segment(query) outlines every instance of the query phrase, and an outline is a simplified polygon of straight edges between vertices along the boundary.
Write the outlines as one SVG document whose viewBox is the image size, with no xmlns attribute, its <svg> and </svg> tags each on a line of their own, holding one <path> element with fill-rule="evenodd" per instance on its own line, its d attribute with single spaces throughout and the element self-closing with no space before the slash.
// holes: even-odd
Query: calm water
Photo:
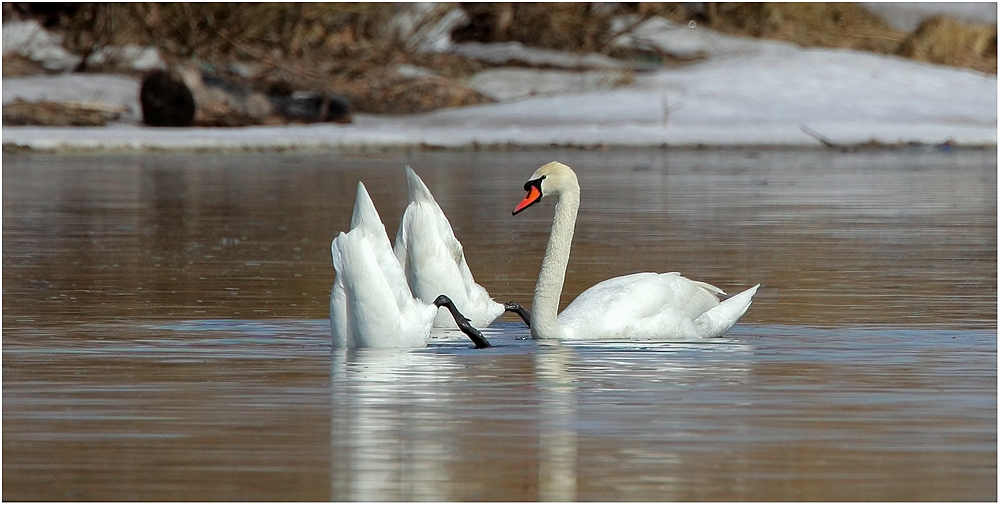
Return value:
<svg viewBox="0 0 1000 505">
<path fill-rule="evenodd" d="M 3 495 L 9 500 L 997 500 L 997 151 L 910 151 L 847 154 L 796 152 L 534 151 L 475 153 L 27 156 L 3 156 Z M 499 300 L 529 302 L 551 219 L 550 204 L 512 218 L 510 211 L 523 196 L 522 183 L 538 166 L 557 158 L 578 170 L 584 195 L 563 304 L 598 280 L 635 271 L 677 271 L 732 292 L 763 283 L 750 311 L 725 338 L 699 343 L 543 345 L 527 339 L 526 328 L 508 317 L 484 331 L 496 347 L 479 352 L 454 331 L 437 334 L 428 348 L 409 351 L 363 350 L 330 353 L 328 321 L 331 238 L 348 227 L 357 181 L 364 180 L 392 236 L 406 202 L 404 163 L 420 173 L 451 220 L 476 278 Z"/>
</svg>

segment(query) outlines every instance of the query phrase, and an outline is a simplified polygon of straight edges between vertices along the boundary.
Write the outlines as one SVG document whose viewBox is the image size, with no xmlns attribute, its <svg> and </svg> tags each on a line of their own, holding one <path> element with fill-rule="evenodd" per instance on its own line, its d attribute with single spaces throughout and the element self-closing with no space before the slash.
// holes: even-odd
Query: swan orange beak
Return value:
<svg viewBox="0 0 1000 505">
<path fill-rule="evenodd" d="M 526 208 L 540 200 L 542 195 L 538 185 L 531 185 L 527 187 L 528 193 L 525 197 L 513 210 L 512 215 L 515 215 L 522 211 Z"/>
</svg>

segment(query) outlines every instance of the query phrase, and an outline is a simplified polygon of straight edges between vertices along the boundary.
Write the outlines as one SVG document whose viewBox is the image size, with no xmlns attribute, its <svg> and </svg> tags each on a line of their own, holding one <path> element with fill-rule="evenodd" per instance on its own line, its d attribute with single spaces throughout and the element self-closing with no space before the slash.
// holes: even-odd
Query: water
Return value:
<svg viewBox="0 0 1000 505">
<path fill-rule="evenodd" d="M 916 150 L 851 154 L 753 151 L 553 151 L 326 154 L 5 156 L 3 174 L 3 490 L 7 500 L 965 500 L 997 500 L 996 152 Z M 585 191 L 562 305 L 598 280 L 635 271 L 677 271 L 732 292 L 763 283 L 750 311 L 725 338 L 704 342 L 538 344 L 528 339 L 525 327 L 509 316 L 485 331 L 495 348 L 475 351 L 458 332 L 440 332 L 426 349 L 330 351 L 327 313 L 332 278 L 328 242 L 348 225 L 357 181 L 363 179 L 392 235 L 406 202 L 404 163 L 417 169 L 451 220 L 475 276 L 498 299 L 529 303 L 552 212 L 544 203 L 512 218 L 525 179 L 540 165 L 555 158 L 576 168 Z"/>
</svg>

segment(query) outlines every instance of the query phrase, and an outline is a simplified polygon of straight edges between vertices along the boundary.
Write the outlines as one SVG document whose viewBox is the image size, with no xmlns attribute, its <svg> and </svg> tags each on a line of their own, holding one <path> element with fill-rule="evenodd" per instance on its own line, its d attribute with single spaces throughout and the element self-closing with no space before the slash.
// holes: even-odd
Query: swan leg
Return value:
<svg viewBox="0 0 1000 505">
<path fill-rule="evenodd" d="M 481 332 L 472 326 L 467 318 L 459 312 L 450 298 L 445 295 L 440 295 L 434 300 L 434 305 L 438 307 L 446 307 L 452 315 L 459 329 L 470 338 L 478 349 L 491 347 L 489 341 L 483 336 Z"/>
<path fill-rule="evenodd" d="M 513 301 L 509 301 L 504 304 L 505 312 L 514 312 L 520 317 L 530 329 L 530 312 L 518 303 Z"/>
</svg>

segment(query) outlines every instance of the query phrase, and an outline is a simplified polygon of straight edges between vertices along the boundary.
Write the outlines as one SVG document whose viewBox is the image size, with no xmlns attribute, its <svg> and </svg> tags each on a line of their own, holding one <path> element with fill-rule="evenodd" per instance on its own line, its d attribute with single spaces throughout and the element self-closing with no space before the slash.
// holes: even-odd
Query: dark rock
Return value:
<svg viewBox="0 0 1000 505">
<path fill-rule="evenodd" d="M 143 79 L 140 92 L 140 100 L 143 116 L 143 122 L 151 126 L 166 127 L 180 127 L 192 125 L 196 110 L 196 105 L 192 92 L 181 79 L 166 71 L 158 70 L 149 74 Z"/>
</svg>

